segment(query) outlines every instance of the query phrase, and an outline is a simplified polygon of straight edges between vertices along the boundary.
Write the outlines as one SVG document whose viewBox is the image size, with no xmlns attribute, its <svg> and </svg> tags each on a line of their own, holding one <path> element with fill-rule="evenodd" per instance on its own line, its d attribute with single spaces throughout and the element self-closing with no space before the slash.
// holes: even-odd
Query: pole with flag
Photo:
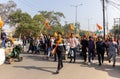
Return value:
<svg viewBox="0 0 120 79">
<path fill-rule="evenodd" d="M 102 26 L 101 26 L 98 24 L 96 24 L 96 25 L 98 29 L 98 30 L 102 30 L 103 29 Z"/>
<path fill-rule="evenodd" d="M 75 30 L 75 26 L 71 23 L 70 24 L 70 28 L 71 30 Z"/>
<path fill-rule="evenodd" d="M 0 19 L 0 39 L 1 37 L 1 31 L 3 26 L 3 22 L 1 16 Z"/>
<path fill-rule="evenodd" d="M 45 20 L 40 31 L 40 35 L 42 31 L 46 26 L 47 29 L 51 29 L 51 25 L 50 27 L 49 22 L 48 20 Z M 45 26 L 45 27 L 44 28 L 44 26 Z"/>
</svg>

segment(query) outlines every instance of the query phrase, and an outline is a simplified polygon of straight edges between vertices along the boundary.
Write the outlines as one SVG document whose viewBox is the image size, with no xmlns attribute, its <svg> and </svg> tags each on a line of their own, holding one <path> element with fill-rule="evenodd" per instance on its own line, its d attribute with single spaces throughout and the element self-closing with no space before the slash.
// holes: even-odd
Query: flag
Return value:
<svg viewBox="0 0 120 79">
<path fill-rule="evenodd" d="M 3 24 L 3 22 L 0 16 L 0 28 L 2 28 Z"/>
<path fill-rule="evenodd" d="M 51 27 L 49 24 L 49 21 L 46 20 L 45 25 L 47 28 L 48 29 L 52 28 Z"/>
<path fill-rule="evenodd" d="M 71 22 L 70 27 L 70 29 L 73 30 L 75 30 L 75 28 L 73 24 Z"/>
<path fill-rule="evenodd" d="M 85 36 L 88 37 L 89 37 L 89 34 L 91 33 L 87 32 L 86 32 Z"/>
<path fill-rule="evenodd" d="M 59 36 L 58 35 L 55 31 L 54 36 L 55 37 Z"/>
<path fill-rule="evenodd" d="M 101 35 L 102 31 L 98 30 L 96 32 L 97 35 Z"/>
<path fill-rule="evenodd" d="M 70 31 L 69 30 L 67 36 L 69 39 L 71 35 Z"/>
<path fill-rule="evenodd" d="M 97 25 L 96 23 L 98 30 L 102 30 L 103 29 L 102 26 L 101 27 L 98 23 Z"/>
</svg>

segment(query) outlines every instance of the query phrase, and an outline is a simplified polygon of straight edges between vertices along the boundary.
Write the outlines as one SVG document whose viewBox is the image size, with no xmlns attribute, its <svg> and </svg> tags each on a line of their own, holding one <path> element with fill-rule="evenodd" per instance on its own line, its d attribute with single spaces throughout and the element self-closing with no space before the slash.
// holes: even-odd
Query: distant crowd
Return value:
<svg viewBox="0 0 120 79">
<path fill-rule="evenodd" d="M 78 53 L 83 57 L 84 61 L 84 62 L 88 62 L 88 65 L 90 65 L 92 61 L 93 63 L 94 61 L 94 59 L 97 55 L 98 57 L 99 66 L 103 65 L 104 59 L 105 54 L 107 54 L 107 58 L 110 63 L 111 61 L 111 57 L 113 60 L 113 67 L 115 67 L 116 57 L 116 55 L 119 55 L 120 51 L 120 40 L 112 37 L 108 37 L 107 39 L 103 39 L 103 37 L 101 36 L 97 36 L 99 37 L 95 38 L 91 36 L 87 37 L 84 35 L 80 37 L 76 37 L 74 33 L 73 34 L 72 32 L 70 37 L 63 37 L 63 41 L 61 45 L 63 45 L 64 48 L 63 55 L 65 58 L 66 60 L 69 56 L 70 60 L 70 64 L 72 61 L 72 59 L 75 64 L 76 60 L 76 53 Z M 42 37 L 32 37 L 34 38 L 30 37 L 24 37 L 23 41 L 23 45 L 26 46 L 27 42 L 29 43 L 29 50 L 28 48 L 27 53 L 32 53 L 36 54 L 40 53 L 41 50 L 44 51 L 44 55 L 46 55 L 48 59 L 52 56 L 51 52 L 54 48 L 56 44 L 55 45 L 55 41 L 57 38 L 56 36 L 44 35 L 40 36 Z M 54 57 L 54 61 L 56 61 L 57 60 L 56 55 L 55 53 Z M 30 52 L 31 51 L 33 52 Z M 88 61 L 87 60 L 88 58 Z"/>
<path fill-rule="evenodd" d="M 113 60 L 113 67 L 115 67 L 116 59 L 116 55 L 119 55 L 120 53 L 120 39 L 115 38 L 111 37 L 109 37 L 105 39 L 104 40 L 102 36 L 98 36 L 97 38 L 91 37 L 93 36 L 86 37 L 85 35 L 81 36 L 75 36 L 75 34 L 73 33 L 71 33 L 70 37 L 63 37 L 62 35 L 63 41 L 61 44 L 58 45 L 63 46 L 64 50 L 63 48 L 63 55 L 62 55 L 66 60 L 69 56 L 70 60 L 70 64 L 73 61 L 75 64 L 77 55 L 76 53 L 80 53 L 78 54 L 83 57 L 85 64 L 87 61 L 88 65 L 91 65 L 91 62 L 94 62 L 94 58 L 97 56 L 99 64 L 100 67 L 104 62 L 105 58 L 104 56 L 107 55 L 107 59 L 110 63 L 112 58 Z M 29 53 L 38 54 L 42 51 L 43 51 L 45 56 L 47 56 L 47 59 L 51 58 L 51 56 L 54 56 L 54 61 L 57 61 L 57 54 L 54 54 L 54 55 L 51 53 L 52 51 L 56 46 L 55 40 L 57 39 L 57 36 L 52 36 L 48 34 L 49 35 L 44 34 L 39 37 L 25 37 L 25 35 L 22 39 L 23 43 L 23 47 L 24 47 L 28 44 L 29 44 L 29 48 L 27 50 L 28 55 Z M 6 33 L 4 32 L 3 31 L 1 35 L 2 41 L 2 46 L 5 47 L 6 47 Z M 11 44 L 14 44 L 14 39 L 12 36 L 11 40 Z"/>
</svg>

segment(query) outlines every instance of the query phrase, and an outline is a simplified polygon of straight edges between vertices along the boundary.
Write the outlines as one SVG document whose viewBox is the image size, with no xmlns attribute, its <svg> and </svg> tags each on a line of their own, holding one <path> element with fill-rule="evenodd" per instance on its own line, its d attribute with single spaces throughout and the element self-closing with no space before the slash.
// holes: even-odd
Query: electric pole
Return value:
<svg viewBox="0 0 120 79">
<path fill-rule="evenodd" d="M 105 28 L 105 0 L 103 0 L 103 30 L 104 34 L 103 35 L 105 40 L 105 33 L 106 35 Z"/>
<path fill-rule="evenodd" d="M 71 7 L 75 7 L 75 23 L 77 23 L 77 8 L 83 4 L 78 4 L 80 5 L 71 5 Z"/>
<path fill-rule="evenodd" d="M 79 6 L 82 6 L 82 4 L 78 4 L 80 5 L 71 5 L 71 7 L 75 7 L 75 28 L 76 26 L 75 31 L 76 32 L 78 28 L 80 31 L 79 27 L 80 29 L 80 26 L 78 26 L 77 19 L 77 10 Z"/>
</svg>

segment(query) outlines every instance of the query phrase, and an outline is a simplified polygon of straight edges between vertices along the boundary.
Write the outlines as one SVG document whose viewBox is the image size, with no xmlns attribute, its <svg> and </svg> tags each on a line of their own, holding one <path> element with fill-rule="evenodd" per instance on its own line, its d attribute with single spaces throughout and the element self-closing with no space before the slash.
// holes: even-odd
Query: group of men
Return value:
<svg viewBox="0 0 120 79">
<path fill-rule="evenodd" d="M 107 54 L 107 59 L 109 62 L 110 64 L 111 60 L 112 57 L 113 61 L 113 67 L 115 67 L 116 60 L 116 56 L 117 52 L 120 52 L 118 51 L 119 47 L 119 42 L 110 37 L 105 40 L 100 36 L 99 37 L 95 39 L 91 36 L 90 35 L 88 39 L 86 36 L 84 36 L 80 39 L 76 39 L 78 38 L 74 37 L 74 33 L 71 33 L 70 39 L 69 37 L 67 40 L 67 41 L 70 45 L 69 56 L 70 54 L 70 64 L 72 61 L 72 59 L 74 59 L 73 63 L 77 62 L 76 61 L 76 48 L 79 46 L 83 47 L 82 48 L 82 55 L 84 59 L 84 63 L 85 61 L 86 63 L 88 58 L 88 65 L 91 65 L 91 62 L 93 62 L 95 57 L 97 56 L 98 58 L 99 66 L 101 66 L 104 62 L 104 57 L 106 52 Z M 59 68 L 59 64 L 58 62 L 58 66 Z M 58 52 L 57 52 L 58 54 L 60 53 Z M 73 52 L 73 57 L 72 55 Z M 63 68 L 63 63 L 62 66 Z M 58 58 L 59 60 L 59 57 Z"/>
<path fill-rule="evenodd" d="M 36 43 L 34 43 L 35 46 L 33 47 L 33 40 L 30 41 L 30 45 L 28 51 L 27 51 L 28 53 L 30 49 L 33 48 L 34 48 L 37 52 L 38 46 L 39 45 L 40 43 L 40 45 L 44 51 L 44 54 L 48 56 L 47 57 L 48 59 L 51 55 L 51 51 L 55 48 L 56 48 L 56 53 L 54 53 L 54 57 L 55 61 L 58 60 L 58 65 L 56 73 L 59 73 L 60 69 L 64 68 L 63 67 L 63 63 L 62 61 L 63 57 L 62 57 L 64 52 L 64 55 L 66 51 L 68 51 L 68 56 L 69 54 L 70 59 L 69 63 L 75 63 L 76 61 L 76 57 L 77 49 L 79 46 L 82 50 L 81 54 L 83 57 L 85 64 L 87 61 L 89 66 L 90 64 L 91 66 L 91 62 L 93 62 L 95 57 L 97 56 L 98 58 L 99 66 L 101 66 L 104 62 L 104 57 L 106 52 L 107 54 L 107 58 L 109 62 L 111 62 L 111 58 L 113 58 L 113 67 L 115 67 L 116 57 L 116 53 L 119 51 L 117 51 L 119 47 L 119 46 L 118 42 L 113 40 L 113 38 L 111 38 L 104 40 L 101 36 L 95 39 L 91 36 L 88 37 L 88 38 L 84 35 L 85 36 L 81 36 L 81 38 L 76 38 L 74 35 L 74 33 L 71 33 L 71 36 L 67 38 L 62 38 L 62 37 L 62 33 L 60 32 L 57 33 L 59 34 L 55 37 L 51 37 L 50 35 L 45 35 L 43 36 L 38 40 L 36 38 Z M 62 39 L 61 43 L 60 41 L 61 37 Z M 39 42 L 39 44 L 38 44 L 37 42 Z M 68 48 L 70 50 L 67 50 Z M 32 47 L 31 46 L 32 44 Z M 88 58 L 88 61 L 87 60 Z"/>
<path fill-rule="evenodd" d="M 98 37 L 95 41 L 90 35 L 89 39 L 86 39 L 85 35 L 81 41 L 82 47 L 83 56 L 84 58 L 84 62 L 86 62 L 87 56 L 87 51 L 88 53 L 88 65 L 92 64 L 91 63 L 91 59 L 93 62 L 95 55 L 96 57 L 96 53 L 98 55 L 98 59 L 99 65 L 100 66 L 103 64 L 104 60 L 105 53 L 107 53 L 107 58 L 109 62 L 111 62 L 111 58 L 113 58 L 113 67 L 115 67 L 116 58 L 116 54 L 118 51 L 117 52 L 119 44 L 118 43 L 116 40 L 115 42 L 113 38 L 109 38 L 105 40 L 104 41 L 102 37 Z"/>
</svg>

